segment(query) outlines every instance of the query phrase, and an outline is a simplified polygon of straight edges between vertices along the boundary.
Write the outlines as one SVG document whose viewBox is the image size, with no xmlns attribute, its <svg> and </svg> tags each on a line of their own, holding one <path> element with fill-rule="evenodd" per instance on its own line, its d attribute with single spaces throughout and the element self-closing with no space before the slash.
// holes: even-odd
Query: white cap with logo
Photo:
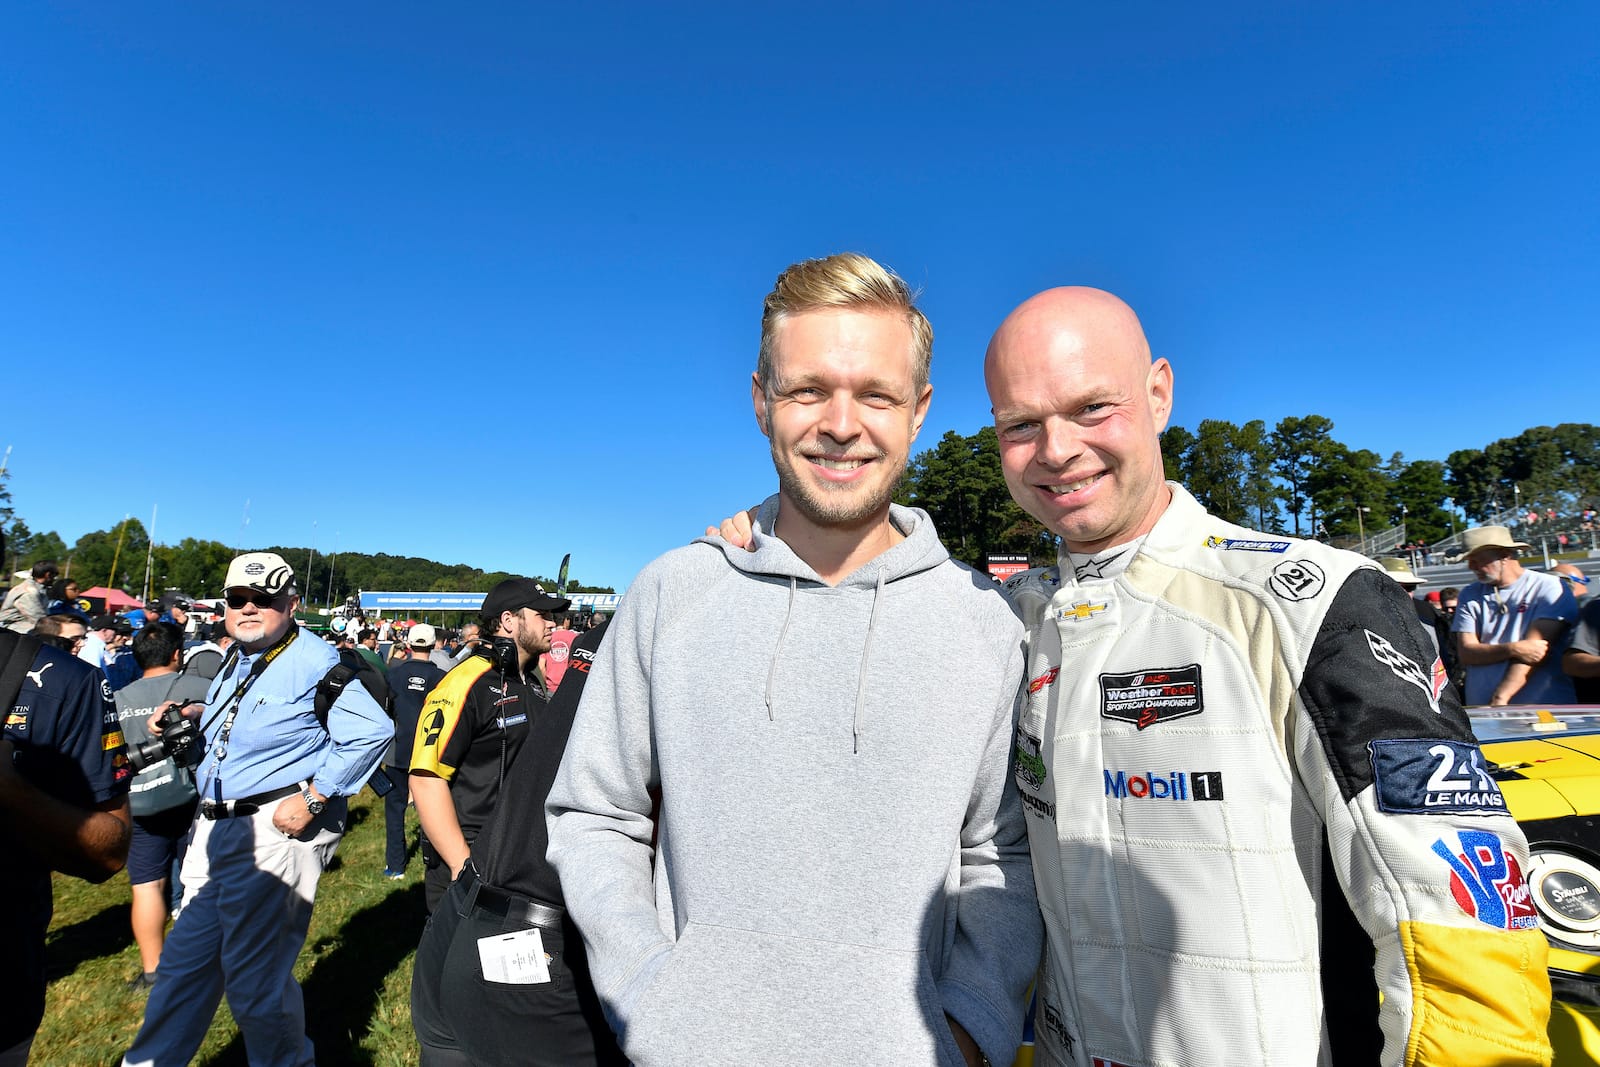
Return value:
<svg viewBox="0 0 1600 1067">
<path fill-rule="evenodd" d="M 271 595 L 276 595 L 285 591 L 294 592 L 294 573 L 282 556 L 269 552 L 253 552 L 240 555 L 229 563 L 224 585 L 224 589 L 246 588 Z"/>
</svg>

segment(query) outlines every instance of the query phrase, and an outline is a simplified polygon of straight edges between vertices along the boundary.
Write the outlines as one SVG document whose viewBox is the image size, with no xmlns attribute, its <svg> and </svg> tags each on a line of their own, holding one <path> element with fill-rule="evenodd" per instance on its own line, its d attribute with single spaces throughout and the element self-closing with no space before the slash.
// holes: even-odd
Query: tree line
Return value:
<svg viewBox="0 0 1600 1067">
<path fill-rule="evenodd" d="M 1600 503 L 1600 426 L 1574 423 L 1535 427 L 1480 448 L 1454 451 L 1444 462 L 1350 448 L 1335 438 L 1333 421 L 1321 415 L 1282 418 L 1270 431 L 1264 421 L 1202 420 L 1194 430 L 1169 426 L 1160 440 L 1167 477 L 1183 483 L 1210 512 L 1224 519 L 1267 532 L 1339 538 L 1405 523 L 1407 541 L 1434 544 L 1453 534 L 1452 523 L 1463 527 L 1488 521 L 1514 506 L 1569 516 Z M 970 436 L 948 430 L 934 447 L 913 457 L 895 499 L 927 509 L 953 556 L 981 568 L 988 554 L 1025 554 L 1038 561 L 1054 559 L 1054 537 L 1013 502 L 1004 483 L 995 431 L 987 425 Z M 154 546 L 137 518 L 85 534 L 70 546 L 54 531 L 35 534 L 15 511 L 0 471 L 0 529 L 7 531 L 7 572 L 53 558 L 86 588 L 105 584 L 141 596 L 149 557 L 152 593 L 175 587 L 195 596 L 217 596 L 234 547 L 195 538 Z M 360 590 L 485 591 L 510 574 L 413 557 L 347 552 L 332 556 L 315 554 L 310 547 L 262 546 L 285 557 L 300 575 L 306 603 L 337 605 Z M 566 592 L 613 592 L 571 580 Z M 553 590 L 554 580 L 529 574 Z"/>
<path fill-rule="evenodd" d="M 1225 420 L 1203 419 L 1193 430 L 1173 425 L 1162 434 L 1161 447 L 1167 478 L 1183 483 L 1210 512 L 1223 519 L 1267 532 L 1340 538 L 1404 523 L 1407 542 L 1438 543 L 1460 528 L 1485 523 L 1516 506 L 1571 517 L 1600 503 L 1600 427 L 1576 423 L 1531 428 L 1478 449 L 1456 450 L 1445 460 L 1408 460 L 1398 451 L 1385 458 L 1367 449 L 1353 449 L 1333 437 L 1334 422 L 1321 415 L 1282 418 L 1271 430 L 1262 419 L 1239 425 Z M 1027 554 L 1037 562 L 1055 558 L 1054 538 L 1012 502 L 1003 480 L 995 431 L 987 426 L 968 436 L 949 430 L 934 447 L 913 457 L 895 499 L 927 509 L 952 555 L 981 569 L 987 554 Z"/>
<path fill-rule="evenodd" d="M 152 543 L 141 521 L 131 518 L 105 529 L 88 532 L 69 545 L 54 531 L 34 534 L 12 506 L 10 491 L 0 477 L 0 529 L 6 530 L 6 573 L 24 569 L 37 560 L 52 559 L 84 589 L 106 585 L 143 600 L 148 566 L 150 596 L 158 596 L 168 589 L 178 589 L 194 597 L 220 597 L 228 563 L 240 550 L 216 541 L 187 537 L 175 544 Z M 307 546 L 249 546 L 245 549 L 279 553 L 295 569 L 304 604 L 336 606 L 361 591 L 456 592 L 485 592 L 512 574 L 501 571 L 487 571 L 464 564 L 444 564 L 422 558 L 352 552 L 324 555 Z M 588 586 L 569 578 L 565 592 L 614 592 L 611 587 Z M 550 589 L 556 589 L 555 578 L 524 574 Z"/>
</svg>

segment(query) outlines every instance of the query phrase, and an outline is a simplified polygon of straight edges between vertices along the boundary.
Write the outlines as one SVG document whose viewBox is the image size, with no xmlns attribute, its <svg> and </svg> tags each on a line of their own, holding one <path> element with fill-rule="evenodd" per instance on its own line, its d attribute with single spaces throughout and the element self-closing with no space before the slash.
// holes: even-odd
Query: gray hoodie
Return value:
<svg viewBox="0 0 1600 1067">
<path fill-rule="evenodd" d="M 643 1067 L 683 1064 L 962 1064 L 944 1016 L 957 1018 L 995 1063 L 1009 1063 L 1020 1038 L 1026 989 L 1039 960 L 1041 931 L 1021 809 L 1010 771 L 1015 699 L 1023 673 L 1023 627 L 995 582 L 950 559 L 925 512 L 895 506 L 891 518 L 907 538 L 830 588 L 770 530 L 778 507 L 774 496 L 759 509 L 753 553 L 707 538 L 654 560 L 634 581 L 596 660 L 549 804 L 550 848 L 568 906 L 585 939 L 596 987 L 630 1058 Z M 660 788 L 659 841 L 652 853 L 652 788 Z"/>
</svg>

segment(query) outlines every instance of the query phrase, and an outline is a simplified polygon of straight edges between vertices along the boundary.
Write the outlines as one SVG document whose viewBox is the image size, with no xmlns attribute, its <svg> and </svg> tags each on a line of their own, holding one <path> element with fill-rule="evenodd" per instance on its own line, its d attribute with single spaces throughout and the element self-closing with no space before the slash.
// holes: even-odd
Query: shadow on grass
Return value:
<svg viewBox="0 0 1600 1067">
<path fill-rule="evenodd" d="M 351 916 L 335 934 L 321 938 L 311 947 L 318 952 L 336 946 L 318 961 L 303 984 L 308 1033 L 315 1046 L 316 1061 L 322 1067 L 372 1064 L 371 1054 L 360 1046 L 380 1003 L 386 978 L 416 948 L 425 916 L 424 887 L 419 883 L 387 895 L 379 902 Z M 242 1035 L 238 1035 L 209 1062 L 214 1067 L 244 1067 L 247 1061 Z M 415 932 L 415 936 L 397 936 L 396 931 Z"/>
<path fill-rule="evenodd" d="M 79 965 L 87 961 L 118 954 L 133 942 L 129 903 L 122 902 L 104 908 L 94 915 L 52 932 L 47 943 L 46 962 L 47 979 L 52 982 L 74 973 Z"/>
</svg>

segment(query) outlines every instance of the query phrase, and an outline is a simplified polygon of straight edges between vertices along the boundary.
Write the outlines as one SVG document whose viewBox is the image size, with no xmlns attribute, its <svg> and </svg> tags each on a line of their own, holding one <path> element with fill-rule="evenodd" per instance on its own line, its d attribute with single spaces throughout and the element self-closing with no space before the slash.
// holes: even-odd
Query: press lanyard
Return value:
<svg viewBox="0 0 1600 1067">
<path fill-rule="evenodd" d="M 219 768 L 213 779 L 214 800 L 221 803 L 220 764 L 225 759 L 232 726 L 242 704 L 242 700 L 253 683 L 264 671 L 298 636 L 299 626 L 291 622 L 289 629 L 281 639 L 263 653 L 252 666 L 249 673 L 222 705 L 228 709 L 216 742 L 211 748 L 214 764 Z"/>
</svg>

